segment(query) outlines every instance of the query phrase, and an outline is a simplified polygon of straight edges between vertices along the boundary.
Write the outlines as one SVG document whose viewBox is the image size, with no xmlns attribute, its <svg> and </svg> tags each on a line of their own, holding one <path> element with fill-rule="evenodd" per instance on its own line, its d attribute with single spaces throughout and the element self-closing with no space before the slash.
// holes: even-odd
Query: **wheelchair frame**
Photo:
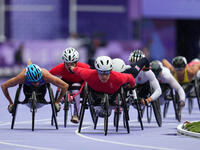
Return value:
<svg viewBox="0 0 200 150">
<path fill-rule="evenodd" d="M 80 121 L 78 131 L 80 134 L 82 126 L 85 112 L 85 110 L 89 108 L 90 112 L 94 125 L 94 129 L 96 129 L 98 120 L 98 115 L 97 117 L 94 109 L 93 106 L 102 106 L 104 109 L 105 116 L 104 117 L 104 135 L 107 135 L 108 129 L 108 121 L 109 113 L 108 115 L 109 103 L 109 98 L 108 94 L 104 93 L 103 97 L 101 101 L 101 105 L 96 105 L 92 103 L 92 97 L 90 87 L 89 87 L 86 82 L 84 89 L 84 93 L 83 100 L 80 112 Z M 128 116 L 127 105 L 124 97 L 123 88 L 121 87 L 117 97 L 121 97 L 120 98 L 122 102 L 122 106 L 126 120 L 126 124 L 127 132 L 130 133 L 130 131 L 128 119 L 129 118 Z M 118 115 L 119 113 L 119 105 L 115 105 L 115 106 L 118 110 Z M 118 131 L 118 125 L 116 125 L 116 131 Z M 118 118 L 119 120 L 119 115 Z"/>
<path fill-rule="evenodd" d="M 25 101 L 19 101 L 20 91 L 21 93 L 22 84 L 19 84 L 19 88 L 18 86 L 15 97 L 13 110 L 12 114 L 12 118 L 11 129 L 15 128 L 14 127 L 16 116 L 18 104 L 24 104 L 23 102 Z M 52 113 L 53 119 L 55 123 L 56 129 L 58 129 L 58 126 L 56 116 L 55 105 L 55 101 L 53 96 L 53 92 L 52 88 L 51 88 L 49 83 L 47 83 L 47 88 L 49 93 L 50 101 L 46 103 L 49 104 L 51 104 Z M 32 92 L 32 93 L 30 104 L 32 115 L 32 131 L 34 131 L 35 120 L 36 106 L 37 102 L 36 93 L 34 89 Z"/>
<path fill-rule="evenodd" d="M 148 123 L 150 123 L 152 118 L 152 110 L 154 113 L 155 119 L 159 127 L 163 126 L 162 125 L 162 120 L 161 111 L 159 99 L 155 100 L 151 102 L 148 104 L 146 102 L 144 109 L 145 109 L 146 107 L 147 111 L 146 110 L 147 114 L 147 119 Z M 153 90 L 150 86 L 149 93 L 152 94 L 153 92 Z M 141 97 L 137 96 L 140 101 L 142 98 L 146 98 L 145 97 Z M 142 110 L 142 119 L 143 117 L 144 110 Z M 138 95 L 137 91 L 138 93 L 137 88 L 139 87 L 136 87 L 136 92 Z M 146 85 L 145 83 L 144 86 Z M 141 86 L 143 86 L 142 84 Z"/>
</svg>

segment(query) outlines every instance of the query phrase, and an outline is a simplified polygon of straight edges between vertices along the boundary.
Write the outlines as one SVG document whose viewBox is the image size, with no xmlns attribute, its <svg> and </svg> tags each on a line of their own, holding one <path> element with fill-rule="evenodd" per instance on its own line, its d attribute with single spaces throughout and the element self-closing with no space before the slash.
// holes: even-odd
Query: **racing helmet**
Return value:
<svg viewBox="0 0 200 150">
<path fill-rule="evenodd" d="M 154 73 L 156 77 L 157 77 L 162 70 L 161 62 L 156 60 L 154 62 L 153 60 L 150 64 L 152 72 Z"/>
<path fill-rule="evenodd" d="M 126 69 L 127 68 L 125 63 L 122 59 L 118 58 L 114 58 L 116 59 L 112 59 L 113 69 L 111 70 L 118 72 L 124 72 Z"/>
<path fill-rule="evenodd" d="M 142 58 L 145 57 L 144 53 L 140 50 L 135 50 L 130 54 L 129 59 L 130 64 L 132 64 L 136 62 Z"/>
<path fill-rule="evenodd" d="M 79 54 L 77 50 L 71 47 L 70 47 L 68 48 L 67 48 L 63 51 L 62 58 L 64 62 L 69 63 L 77 62 L 79 59 Z"/>
<path fill-rule="evenodd" d="M 108 71 L 112 70 L 113 67 L 112 60 L 109 56 L 100 56 L 96 58 L 95 63 L 95 68 L 100 71 Z"/>
<path fill-rule="evenodd" d="M 38 65 L 34 64 L 31 64 L 27 66 L 25 70 L 25 75 L 26 79 L 30 82 L 37 82 L 41 79 L 42 75 L 42 73 L 41 69 Z"/>
<path fill-rule="evenodd" d="M 178 69 L 183 68 L 185 68 L 187 64 L 187 61 L 185 57 L 181 56 L 177 56 L 173 58 L 172 63 L 173 66 Z"/>
</svg>

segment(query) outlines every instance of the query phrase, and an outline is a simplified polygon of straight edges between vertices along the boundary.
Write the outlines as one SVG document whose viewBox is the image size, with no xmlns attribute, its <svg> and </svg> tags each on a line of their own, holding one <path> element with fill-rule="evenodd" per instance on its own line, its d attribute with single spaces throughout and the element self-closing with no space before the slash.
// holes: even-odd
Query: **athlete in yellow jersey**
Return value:
<svg viewBox="0 0 200 150">
<path fill-rule="evenodd" d="M 187 61 L 185 57 L 181 56 L 179 56 L 175 57 L 172 61 L 172 65 L 165 59 L 162 60 L 163 65 L 168 68 L 169 68 L 171 72 L 179 83 L 182 84 L 191 82 L 194 77 L 200 69 L 200 62 L 195 64 L 191 66 L 187 65 Z"/>
</svg>

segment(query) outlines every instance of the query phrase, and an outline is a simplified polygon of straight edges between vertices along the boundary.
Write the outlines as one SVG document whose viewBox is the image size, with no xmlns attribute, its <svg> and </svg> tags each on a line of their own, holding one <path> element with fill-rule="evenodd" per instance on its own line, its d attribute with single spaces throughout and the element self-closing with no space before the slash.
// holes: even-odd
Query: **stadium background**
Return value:
<svg viewBox="0 0 200 150">
<path fill-rule="evenodd" d="M 196 0 L 106 0 L 33 0 L 0 0 L 0 73 L 0 77 L 12 76 L 18 73 L 25 65 L 28 59 L 31 58 L 32 62 L 48 69 L 61 62 L 61 55 L 65 47 L 73 46 L 80 51 L 80 61 L 86 62 L 90 59 L 93 59 L 100 55 L 108 55 L 113 58 L 118 57 L 122 58 L 128 63 L 128 57 L 131 51 L 135 49 L 142 49 L 150 59 L 161 59 L 165 57 L 170 61 L 176 55 L 184 55 L 189 61 L 198 56 L 199 52 L 200 38 L 199 22 L 200 14 L 200 1 Z M 19 52 L 20 45 L 22 45 L 22 53 Z"/>
</svg>

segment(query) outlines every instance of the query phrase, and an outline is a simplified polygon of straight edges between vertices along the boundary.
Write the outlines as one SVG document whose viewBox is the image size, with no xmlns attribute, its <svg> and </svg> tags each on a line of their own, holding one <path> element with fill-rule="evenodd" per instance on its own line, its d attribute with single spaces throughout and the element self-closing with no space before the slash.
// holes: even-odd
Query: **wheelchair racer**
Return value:
<svg viewBox="0 0 200 150">
<path fill-rule="evenodd" d="M 112 65 L 112 60 L 110 57 L 106 56 L 99 56 L 101 57 L 97 57 L 95 61 L 95 69 L 90 69 L 78 67 L 70 67 L 71 71 L 80 76 L 83 80 L 87 82 L 92 91 L 99 93 L 106 93 L 110 95 L 114 95 L 120 88 L 123 85 L 127 83 L 129 83 L 131 88 L 135 86 L 135 81 L 134 77 L 130 74 L 126 74 L 113 71 L 112 70 L 113 66 Z M 96 111 L 99 117 L 103 117 L 103 116 L 100 110 L 98 110 Z M 111 113 L 111 109 L 109 109 L 109 116 Z"/>
<path fill-rule="evenodd" d="M 69 70 L 69 67 L 73 66 L 75 67 L 90 68 L 90 66 L 89 65 L 78 61 L 79 59 L 79 52 L 75 49 L 71 47 L 67 47 L 63 52 L 62 57 L 63 63 L 60 64 L 54 67 L 50 70 L 50 73 L 61 78 L 64 81 L 69 84 L 69 88 L 75 85 L 80 85 L 81 82 L 83 82 L 83 79 L 79 76 L 75 74 Z M 71 120 L 73 123 L 77 123 L 79 122 L 78 117 L 79 112 L 80 108 L 80 95 L 78 95 L 75 97 L 74 112 Z M 77 92 L 77 90 L 72 90 L 73 93 Z M 57 111 L 59 111 L 58 109 Z"/>
<path fill-rule="evenodd" d="M 36 95 L 38 99 L 39 98 L 38 100 L 44 100 L 44 97 L 46 93 L 46 88 L 44 88 L 45 83 L 51 83 L 60 88 L 61 90 L 61 92 L 56 101 L 55 104 L 56 107 L 59 107 L 59 102 L 60 100 L 65 94 L 68 89 L 68 84 L 63 81 L 60 79 L 50 74 L 47 70 L 43 68 L 41 69 L 38 65 L 34 64 L 30 64 L 32 63 L 29 61 L 28 66 L 20 72 L 17 76 L 10 79 L 3 83 L 2 83 L 1 87 L 3 92 L 5 96 L 9 102 L 8 109 L 8 110 L 11 114 L 13 110 L 13 103 L 12 98 L 11 98 L 9 93 L 8 88 L 16 86 L 18 84 L 24 84 L 23 90 L 25 95 L 25 100 L 29 101 L 28 100 L 30 97 L 33 89 L 35 88 L 39 89 L 36 91 Z"/>
<path fill-rule="evenodd" d="M 145 95 L 148 97 L 145 99 L 145 102 L 144 99 L 141 100 L 142 105 L 143 103 L 144 105 L 146 100 L 147 104 L 148 103 L 153 101 L 159 98 L 159 97 L 162 93 L 159 83 L 154 74 L 152 71 L 146 68 L 142 69 L 144 70 L 141 70 L 135 79 L 135 81 L 137 85 L 141 85 L 143 87 L 140 92 L 141 93 L 137 93 L 143 97 Z M 133 66 L 136 62 L 145 57 L 144 53 L 140 50 L 135 50 L 130 54 L 129 59 L 130 65 Z M 152 87 L 154 91 L 150 96 L 147 96 L 149 93 L 148 86 L 143 86 L 143 85 L 148 83 L 149 82 L 150 87 Z"/>
<path fill-rule="evenodd" d="M 156 60 L 157 61 L 152 61 L 150 64 L 150 65 L 152 69 L 151 69 L 155 75 L 161 85 L 163 84 L 167 84 L 178 93 L 179 97 L 179 103 L 182 108 L 185 104 L 185 93 L 183 89 L 179 83 L 177 81 L 172 75 L 170 72 L 170 70 L 168 68 L 164 67 L 160 61 Z M 164 94 L 165 90 L 163 89 L 162 89 Z"/>
<path fill-rule="evenodd" d="M 189 64 L 191 65 L 187 65 L 187 61 L 185 57 L 181 56 L 177 56 L 173 58 L 172 63 L 172 64 L 165 59 L 162 60 L 163 65 L 168 68 L 169 68 L 171 72 L 176 79 L 180 84 L 189 83 L 193 80 L 194 76 L 199 72 L 200 66 L 200 62 Z"/>
</svg>

